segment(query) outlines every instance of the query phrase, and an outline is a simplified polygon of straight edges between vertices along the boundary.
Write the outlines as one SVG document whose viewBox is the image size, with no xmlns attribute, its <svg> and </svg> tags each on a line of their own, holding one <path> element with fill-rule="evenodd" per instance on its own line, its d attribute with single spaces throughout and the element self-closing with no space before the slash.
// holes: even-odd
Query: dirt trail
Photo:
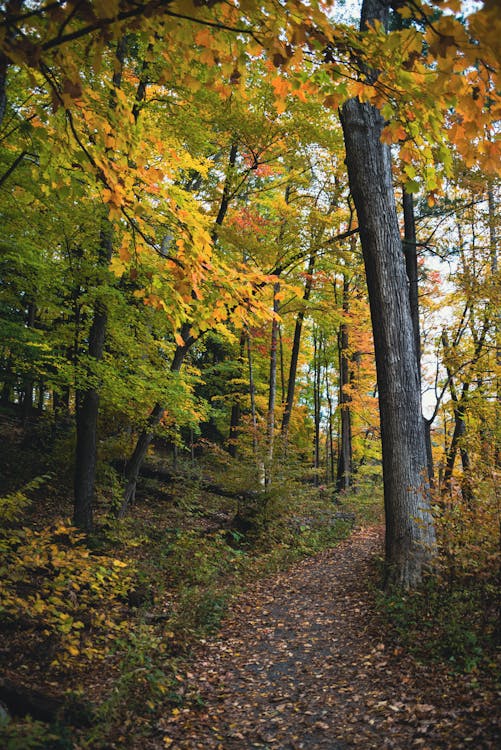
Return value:
<svg viewBox="0 0 501 750">
<path fill-rule="evenodd" d="M 164 718 L 159 728 L 164 734 L 158 746 L 184 750 L 208 749 L 235 750 L 346 750 L 350 748 L 418 748 L 425 750 L 436 748 L 492 750 L 501 746 L 501 733 L 497 729 L 493 694 L 471 686 L 471 678 L 448 675 L 444 669 L 420 665 L 389 642 L 373 608 L 371 559 L 381 547 L 381 529 L 361 529 L 339 547 L 295 565 L 289 572 L 260 581 L 240 597 L 216 639 L 208 641 L 197 654 L 187 678 L 199 694 L 199 701 Z"/>
</svg>

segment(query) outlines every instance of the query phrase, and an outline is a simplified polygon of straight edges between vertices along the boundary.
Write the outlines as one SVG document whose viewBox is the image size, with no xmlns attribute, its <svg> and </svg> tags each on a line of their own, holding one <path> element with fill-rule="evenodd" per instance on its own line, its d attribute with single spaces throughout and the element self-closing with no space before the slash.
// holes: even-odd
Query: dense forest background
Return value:
<svg viewBox="0 0 501 750">
<path fill-rule="evenodd" d="M 8 747 L 73 747 L 70 727 L 78 727 L 80 747 L 107 747 L 128 715 L 184 704 L 175 666 L 194 643 L 216 627 L 238 587 L 337 543 L 355 526 L 386 525 L 380 615 L 405 646 L 491 680 L 500 633 L 501 335 L 499 249 L 499 9 L 493 0 L 467 7 L 457 0 L 427 3 L 364 1 L 361 26 L 344 3 L 216 2 L 8 2 L 1 5 L 0 66 L 0 435 L 0 615 L 4 636 L 0 718 Z M 96 695 L 103 708 L 97 721 L 83 694 L 105 663 Z"/>
</svg>

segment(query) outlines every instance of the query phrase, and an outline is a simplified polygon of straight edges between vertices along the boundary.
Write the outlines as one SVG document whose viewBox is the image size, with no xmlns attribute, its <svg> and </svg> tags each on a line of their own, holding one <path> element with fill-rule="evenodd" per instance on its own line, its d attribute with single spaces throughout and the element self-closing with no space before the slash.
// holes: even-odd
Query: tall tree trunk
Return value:
<svg viewBox="0 0 501 750">
<path fill-rule="evenodd" d="M 320 342 L 316 330 L 313 331 L 314 351 L 314 381 L 313 385 L 314 399 L 314 456 L 315 484 L 318 484 L 318 472 L 320 465 L 320 432 L 321 410 L 321 371 L 320 348 Z"/>
<path fill-rule="evenodd" d="M 333 421 L 334 417 L 333 402 L 329 381 L 329 365 L 326 354 L 325 347 L 326 342 L 324 338 L 324 355 L 325 383 L 326 397 L 328 409 L 328 419 L 326 441 L 327 446 L 326 455 L 326 482 L 334 481 L 335 471 L 334 443 L 333 434 Z"/>
<path fill-rule="evenodd" d="M 449 384 L 451 399 L 454 405 L 454 429 L 450 444 L 446 452 L 446 462 L 443 481 L 445 490 L 450 490 L 456 457 L 459 448 L 462 462 L 463 472 L 463 480 L 462 487 L 463 495 L 466 501 L 470 502 L 472 498 L 471 487 L 469 479 L 470 461 L 469 453 L 464 441 L 466 433 L 466 408 L 470 384 L 469 379 L 463 383 L 460 396 L 458 396 L 453 376 L 449 366 L 446 363 L 446 368 Z M 446 355 L 449 348 L 449 342 L 445 329 L 442 333 L 442 343 Z"/>
<path fill-rule="evenodd" d="M 0 126 L 4 118 L 7 105 L 7 96 L 6 91 L 7 83 L 7 79 L 8 61 L 6 56 L 2 53 L 0 53 Z"/>
<path fill-rule="evenodd" d="M 24 0 L 9 0 L 4 4 L 3 13 L 3 24 L 6 31 L 7 40 L 13 37 L 12 29 L 17 23 L 13 21 L 13 17 L 17 16 L 21 11 Z M 2 124 L 5 114 L 7 106 L 7 75 L 10 62 L 5 54 L 0 53 L 0 125 Z"/>
<path fill-rule="evenodd" d="M 419 288 L 418 264 L 417 259 L 417 245 L 413 196 L 404 191 L 403 196 L 404 232 L 403 248 L 404 252 L 406 270 L 409 288 L 409 300 L 415 344 L 415 349 L 418 366 L 418 373 L 420 377 L 421 347 L 419 307 L 419 298 L 418 294 Z"/>
<path fill-rule="evenodd" d="M 277 357 L 278 347 L 279 325 L 278 321 L 275 316 L 272 321 L 270 349 L 269 386 L 268 408 L 267 419 L 267 445 L 266 468 L 266 486 L 270 486 L 272 479 L 272 467 L 274 451 L 275 413 L 277 382 Z M 274 285 L 273 306 L 274 316 L 278 315 L 279 308 L 278 295 L 280 289 L 280 285 L 277 281 Z"/>
<path fill-rule="evenodd" d="M 227 213 L 231 199 L 231 187 L 234 169 L 238 152 L 238 148 L 237 143 L 232 143 L 229 156 L 228 164 L 228 168 L 222 194 L 219 208 L 212 234 L 213 240 L 217 240 L 217 226 L 221 226 Z"/>
<path fill-rule="evenodd" d="M 34 379 L 32 375 L 28 374 L 24 380 L 23 390 L 22 411 L 22 416 L 25 423 L 30 419 L 33 409 L 33 397 Z M 36 309 L 36 304 L 32 301 L 27 305 L 26 326 L 28 328 L 33 328 L 35 323 Z"/>
<path fill-rule="evenodd" d="M 419 302 L 419 283 L 416 226 L 415 225 L 414 202 L 413 196 L 403 191 L 404 236 L 403 246 L 409 290 L 410 311 L 412 320 L 419 379 L 421 385 L 421 344 Z M 431 438 L 431 430 L 432 422 L 423 416 L 428 470 L 428 477 L 431 487 L 434 483 L 434 471 Z"/>
<path fill-rule="evenodd" d="M 496 373 L 495 390 L 495 395 L 497 406 L 496 414 L 495 418 L 494 457 L 495 464 L 497 469 L 501 468 L 501 352 L 501 314 L 499 304 L 494 313 L 495 360 Z M 491 273 L 495 283 L 499 289 L 498 268 L 498 245 L 497 222 L 496 199 L 492 182 L 488 191 L 488 205 L 489 227 Z"/>
<path fill-rule="evenodd" d="M 248 331 L 246 335 L 249 382 L 249 390 L 251 410 L 252 430 L 253 453 L 257 471 L 257 480 L 260 485 L 264 487 L 266 480 L 264 463 L 259 458 L 257 431 L 257 414 L 255 394 L 256 394 L 254 377 L 252 351 L 251 346 L 251 339 Z"/>
<path fill-rule="evenodd" d="M 44 410 L 45 398 L 45 382 L 41 377 L 38 382 L 38 395 L 37 408 L 39 413 L 42 414 Z"/>
<path fill-rule="evenodd" d="M 419 378 L 413 326 L 393 187 L 390 149 L 379 140 L 385 123 L 378 109 L 357 99 L 350 99 L 341 109 L 350 187 L 357 212 L 368 288 L 375 348 L 381 425 L 386 526 L 386 582 L 408 588 L 419 584 L 425 568 L 430 564 L 435 553 L 436 542 L 427 484 L 427 463 Z M 363 0 L 361 30 L 365 29 L 368 22 L 379 20 L 386 28 L 388 17 L 388 3 L 384 0 Z"/>
<path fill-rule="evenodd" d="M 345 319 L 340 326 L 338 339 L 339 361 L 339 403 L 341 427 L 336 480 L 336 492 L 346 490 L 351 486 L 352 470 L 352 437 L 350 404 L 351 398 L 346 389 L 350 381 L 350 374 L 348 354 L 349 344 L 349 333 L 347 323 Z M 345 273 L 343 279 L 343 299 L 342 303 L 344 316 L 349 313 L 349 280 Z"/>
<path fill-rule="evenodd" d="M 230 425 L 228 447 L 229 454 L 234 458 L 236 458 L 238 453 L 238 439 L 241 415 L 241 410 L 240 395 L 236 393 L 235 399 L 232 405 L 230 420 Z M 246 339 L 245 332 L 243 329 L 240 336 L 239 349 L 239 363 L 238 368 L 240 380 L 242 378 L 245 353 L 245 347 Z"/>
<path fill-rule="evenodd" d="M 279 347 L 280 369 L 280 382 L 281 404 L 283 408 L 285 405 L 285 381 L 284 358 L 284 349 L 283 345 L 282 328 L 280 324 L 278 329 L 279 339 Z"/>
<path fill-rule="evenodd" d="M 313 276 L 316 257 L 316 252 L 311 252 L 309 259 L 305 284 L 301 307 L 296 318 L 292 350 L 291 355 L 287 388 L 287 392 L 281 427 L 281 433 L 286 443 L 294 399 L 295 387 L 300 349 L 302 330 L 305 314 L 305 308 L 310 297 L 313 284 Z"/>
<path fill-rule="evenodd" d="M 76 393 L 76 440 L 74 486 L 74 511 L 73 518 L 75 525 L 87 532 L 93 531 L 93 512 L 97 455 L 97 425 L 99 406 L 99 389 L 93 385 L 88 385 L 83 389 L 78 389 Z M 100 361 L 103 355 L 107 322 L 107 313 L 105 303 L 96 300 L 93 319 L 89 334 L 88 356 L 91 363 L 88 369 L 88 376 L 93 377 L 92 364 Z M 103 268 L 108 267 L 112 254 L 112 241 L 111 228 L 108 224 L 101 232 L 98 265 Z"/>
</svg>

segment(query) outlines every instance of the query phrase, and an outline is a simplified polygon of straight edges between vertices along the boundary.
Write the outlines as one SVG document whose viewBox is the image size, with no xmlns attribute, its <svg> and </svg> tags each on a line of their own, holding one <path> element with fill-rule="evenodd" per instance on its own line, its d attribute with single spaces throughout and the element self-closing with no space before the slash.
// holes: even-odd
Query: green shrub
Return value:
<svg viewBox="0 0 501 750">
<path fill-rule="evenodd" d="M 0 722 L 0 746 L 5 750 L 70 750 L 73 746 L 70 740 L 66 737 L 64 732 L 60 734 L 58 730 L 43 722 L 34 720 L 29 717 L 21 719 L 13 719 L 9 721 Z"/>
<path fill-rule="evenodd" d="M 482 604 L 479 594 L 472 589 L 450 590 L 438 578 L 430 578 L 420 590 L 408 593 L 394 592 L 385 595 L 381 594 L 381 604 L 388 620 L 394 628 L 400 640 L 406 648 L 420 659 L 447 661 L 455 670 L 469 672 L 475 669 L 488 659 L 492 644 L 490 629 L 485 627 Z"/>
<path fill-rule="evenodd" d="M 121 612 L 122 602 L 131 583 L 131 571 L 123 561 L 102 555 L 95 555 L 84 545 L 84 536 L 69 524 L 61 521 L 52 527 L 35 530 L 27 528 L 4 531 L 1 536 L 2 558 L 0 566 L 0 619 L 36 636 L 37 642 L 46 643 L 47 654 L 52 654 L 52 665 L 63 665 L 74 657 L 89 658 L 100 656 L 110 636 L 119 632 L 123 626 Z"/>
</svg>

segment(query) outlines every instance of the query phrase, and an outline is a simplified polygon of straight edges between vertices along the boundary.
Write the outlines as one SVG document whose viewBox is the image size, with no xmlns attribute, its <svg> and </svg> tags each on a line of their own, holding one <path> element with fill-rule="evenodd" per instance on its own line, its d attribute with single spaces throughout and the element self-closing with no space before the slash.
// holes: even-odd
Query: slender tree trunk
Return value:
<svg viewBox="0 0 501 750">
<path fill-rule="evenodd" d="M 44 411 L 45 393 L 45 383 L 43 379 L 38 380 L 38 395 L 37 408 L 40 415 Z"/>
<path fill-rule="evenodd" d="M 284 359 L 284 350 L 283 345 L 282 328 L 280 324 L 279 326 L 278 332 L 279 338 L 279 347 L 280 369 L 280 382 L 281 404 L 283 408 L 285 404 L 285 382 Z"/>
<path fill-rule="evenodd" d="M 386 525 L 386 582 L 408 588 L 420 583 L 424 570 L 433 560 L 436 544 L 427 486 L 427 461 L 415 340 L 393 187 L 390 149 L 379 140 L 384 123 L 381 113 L 372 105 L 351 98 L 342 108 L 342 117 L 350 188 L 358 215 L 361 241 L 368 287 L 376 357 L 381 425 Z M 388 4 L 382 0 L 363 0 L 361 30 L 366 28 L 367 23 L 376 19 L 387 26 Z"/>
<path fill-rule="evenodd" d="M 318 484 L 318 472 L 320 465 L 320 432 L 321 410 L 321 373 L 320 346 L 316 331 L 313 332 L 314 350 L 314 381 L 313 385 L 314 399 L 314 456 L 315 484 Z"/>
<path fill-rule="evenodd" d="M 334 481 L 335 471 L 334 440 L 333 439 L 333 420 L 334 416 L 333 403 L 329 381 L 329 369 L 325 349 L 325 339 L 324 341 L 324 360 L 326 397 L 328 409 L 327 441 L 326 462 L 327 467 L 326 476 L 326 482 Z"/>
<path fill-rule="evenodd" d="M 234 458 L 236 458 L 238 453 L 238 439 L 241 415 L 241 410 L 240 395 L 236 394 L 232 406 L 230 418 L 230 425 L 228 447 L 229 454 Z M 239 378 L 241 378 L 243 374 L 243 367 L 245 352 L 245 344 L 246 340 L 244 331 L 243 329 L 240 336 L 239 351 L 239 363 L 238 368 L 239 374 Z"/>
<path fill-rule="evenodd" d="M 24 380 L 23 390 L 22 413 L 23 422 L 27 423 L 32 414 L 33 408 L 33 398 L 34 378 L 30 373 Z M 27 308 L 26 324 L 27 328 L 33 328 L 35 323 L 36 310 L 36 306 L 34 302 L 29 302 Z"/>
<path fill-rule="evenodd" d="M 495 432 L 494 443 L 494 461 L 497 469 L 501 469 L 501 352 L 501 315 L 499 303 L 494 313 L 495 360 L 496 371 L 495 392 L 495 396 L 497 405 L 494 428 Z M 492 182 L 488 191 L 488 208 L 490 249 L 491 271 L 492 276 L 499 289 L 498 268 L 498 246 L 497 223 L 496 199 Z"/>
<path fill-rule="evenodd" d="M 7 58 L 4 54 L 0 53 L 0 126 L 2 122 L 5 115 L 7 104 L 7 96 L 6 92 L 7 84 L 7 78 L 8 62 Z"/>
<path fill-rule="evenodd" d="M 413 327 L 419 379 L 421 385 L 421 344 L 419 302 L 419 283 L 416 226 L 415 225 L 414 202 L 413 196 L 403 191 L 404 237 L 403 245 L 409 290 L 410 309 Z M 431 430 L 432 422 L 423 417 L 427 458 L 428 476 L 431 487 L 434 483 L 434 471 L 431 438 Z"/>
<path fill-rule="evenodd" d="M 457 452 L 459 448 L 461 457 L 463 470 L 463 478 L 462 487 L 463 495 L 466 501 L 470 502 L 472 498 L 469 478 L 470 462 L 469 453 L 464 441 L 466 433 L 466 406 L 470 384 L 469 380 L 463 383 L 460 396 L 458 396 L 451 370 L 447 364 L 446 369 L 448 377 L 451 399 L 454 405 L 454 429 L 450 444 L 446 452 L 446 462 L 443 481 L 445 490 L 450 490 Z M 442 334 L 442 341 L 445 353 L 449 348 L 449 343 L 445 329 Z"/>
<path fill-rule="evenodd" d="M 99 406 L 99 389 L 93 385 L 88 385 L 83 389 L 76 389 L 76 441 L 74 487 L 74 513 L 73 518 L 75 525 L 87 532 L 93 531 L 93 512 L 97 455 L 97 425 Z M 104 303 L 96 300 L 93 319 L 89 334 L 88 356 L 91 363 L 88 369 L 89 376 L 93 377 L 92 364 L 100 361 L 103 355 L 107 322 L 107 311 Z M 111 228 L 108 223 L 101 233 L 98 265 L 104 268 L 108 267 L 112 254 L 112 243 Z"/>
<path fill-rule="evenodd" d="M 417 253 L 417 245 L 413 196 L 404 191 L 403 196 L 404 232 L 404 240 L 403 245 L 406 270 L 409 288 L 409 300 L 415 344 L 416 357 L 418 365 L 418 373 L 420 377 L 421 347 L 420 326 L 419 309 L 419 283 Z"/>
<path fill-rule="evenodd" d="M 275 316 L 272 320 L 270 350 L 269 385 L 268 407 L 267 422 L 267 447 L 266 470 L 266 486 L 270 486 L 272 479 L 271 475 L 274 452 L 275 412 L 277 383 L 277 357 L 278 345 L 279 325 L 278 321 Z M 277 281 L 274 285 L 273 308 L 274 316 L 278 314 L 279 309 L 278 294 L 280 289 L 280 285 Z"/>
<path fill-rule="evenodd" d="M 292 350 L 289 371 L 286 399 L 281 428 L 281 433 L 286 443 L 294 399 L 295 387 L 300 349 L 302 330 L 305 314 L 305 308 L 310 297 L 313 283 L 313 277 L 316 257 L 316 253 L 311 253 L 309 259 L 305 284 L 301 307 L 296 318 Z"/>
<path fill-rule="evenodd" d="M 238 152 L 238 148 L 236 142 L 231 145 L 229 157 L 228 168 L 220 204 L 213 231 L 212 236 L 214 240 L 217 238 L 217 232 L 216 227 L 221 226 L 227 213 L 231 198 L 231 187 L 234 169 Z"/>
<path fill-rule="evenodd" d="M 253 453 L 258 476 L 257 477 L 258 482 L 261 486 L 265 486 L 266 480 L 264 463 L 259 459 L 257 429 L 257 413 L 255 395 L 255 385 L 253 367 L 253 362 L 250 335 L 247 331 L 246 339 L 249 381 L 249 390 L 251 410 Z"/>
<path fill-rule="evenodd" d="M 7 79 L 8 69 L 10 62 L 6 55 L 0 52 L 0 125 L 2 124 L 5 114 L 7 106 Z M 18 15 L 21 11 L 24 0 L 9 0 L 4 5 L 3 11 L 4 21 L 4 26 L 7 38 L 12 38 L 12 29 L 16 24 L 12 18 Z"/>
<path fill-rule="evenodd" d="M 350 404 L 351 398 L 346 389 L 350 382 L 350 374 L 348 354 L 349 344 L 349 332 L 347 323 L 345 319 L 340 326 L 338 341 L 339 358 L 340 362 L 339 369 L 339 403 L 341 428 L 336 481 L 336 491 L 348 490 L 351 485 L 353 456 L 352 451 L 352 437 Z M 349 280 L 345 273 L 343 279 L 343 312 L 346 317 L 349 311 Z"/>
</svg>

